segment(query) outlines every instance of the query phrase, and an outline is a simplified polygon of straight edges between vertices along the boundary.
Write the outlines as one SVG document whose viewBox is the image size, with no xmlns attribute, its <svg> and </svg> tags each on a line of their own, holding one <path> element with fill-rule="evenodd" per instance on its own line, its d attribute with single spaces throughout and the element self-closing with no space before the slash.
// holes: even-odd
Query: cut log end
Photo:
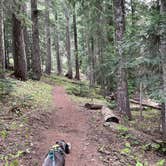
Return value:
<svg viewBox="0 0 166 166">
<path fill-rule="evenodd" d="M 119 125 L 119 119 L 116 117 L 110 117 L 106 119 L 105 122 L 114 123 L 118 123 Z"/>
</svg>

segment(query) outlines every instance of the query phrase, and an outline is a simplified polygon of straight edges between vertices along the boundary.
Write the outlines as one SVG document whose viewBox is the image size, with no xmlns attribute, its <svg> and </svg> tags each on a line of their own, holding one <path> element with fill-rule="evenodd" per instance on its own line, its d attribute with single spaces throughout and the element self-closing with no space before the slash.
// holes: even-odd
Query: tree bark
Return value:
<svg viewBox="0 0 166 166">
<path fill-rule="evenodd" d="M 88 42 L 88 51 L 89 57 L 90 71 L 89 73 L 90 85 L 92 88 L 95 84 L 95 73 L 94 72 L 95 68 L 94 70 L 95 65 L 94 50 L 94 41 L 93 37 L 91 37 Z"/>
<path fill-rule="evenodd" d="M 0 4 L 0 78 L 3 78 L 4 77 L 5 63 L 5 53 L 4 38 L 4 29 L 3 14 L 3 3 L 2 5 L 3 1 L 1 1 Z"/>
<path fill-rule="evenodd" d="M 80 80 L 79 64 L 78 52 L 78 48 L 77 33 L 77 25 L 76 16 L 75 5 L 74 3 L 73 19 L 74 33 L 74 39 L 75 53 L 75 68 L 76 72 L 75 79 Z"/>
<path fill-rule="evenodd" d="M 166 2 L 165 0 L 161 0 L 161 4 L 160 13 L 162 18 L 161 19 L 161 28 L 160 33 L 161 31 L 160 42 L 160 50 L 162 62 L 162 66 L 163 76 L 162 74 L 163 80 L 163 96 L 164 106 L 162 110 L 162 127 L 163 135 L 163 139 L 166 140 L 166 31 L 165 24 L 166 8 Z"/>
<path fill-rule="evenodd" d="M 124 0 L 113 0 L 114 8 L 115 26 L 116 52 L 119 58 L 119 64 L 117 74 L 117 107 L 118 111 L 124 114 L 128 117 L 129 121 L 132 118 L 129 104 L 128 89 L 127 78 L 125 66 L 125 59 L 122 48 L 121 43 L 122 45 L 125 29 L 125 11 Z"/>
<path fill-rule="evenodd" d="M 27 27 L 26 25 L 24 28 L 24 34 L 25 48 L 26 56 L 27 66 L 27 70 L 30 71 L 31 69 L 31 54 L 30 41 L 28 32 Z M 27 6 L 25 3 L 23 6 L 23 10 L 26 15 L 27 15 Z"/>
<path fill-rule="evenodd" d="M 14 73 L 15 77 L 24 81 L 27 80 L 27 64 L 26 60 L 25 45 L 24 40 L 23 27 L 21 23 L 21 21 L 16 14 L 17 13 L 13 13 L 12 18 L 13 38 L 13 49 L 14 65 Z M 22 11 L 22 7 L 20 6 L 18 6 L 19 12 Z"/>
<path fill-rule="evenodd" d="M 56 12 L 55 14 L 55 18 L 56 22 L 55 29 L 55 44 L 56 54 L 57 68 L 57 74 L 60 75 L 62 74 L 62 70 L 61 61 L 60 52 L 59 47 L 60 49 L 59 43 L 59 39 L 58 24 L 58 17 Z"/>
<path fill-rule="evenodd" d="M 68 9 L 66 7 L 65 11 L 66 21 L 66 47 L 67 57 L 68 63 L 67 61 L 68 65 L 68 71 L 66 75 L 69 79 L 72 79 L 73 77 L 72 66 L 71 55 L 71 51 L 70 36 L 70 21 Z"/>
<path fill-rule="evenodd" d="M 51 73 L 51 37 L 50 30 L 50 26 L 49 21 L 50 23 L 49 18 L 49 1 L 47 0 L 45 0 L 45 9 L 46 7 L 45 12 L 45 24 L 46 28 L 45 26 L 46 41 L 46 71 L 45 69 L 46 74 L 50 75 Z"/>
<path fill-rule="evenodd" d="M 32 55 L 32 70 L 33 74 L 32 78 L 35 80 L 40 80 L 41 76 L 41 65 L 40 54 L 39 39 L 39 35 L 38 18 L 38 12 L 39 12 L 37 8 L 37 0 L 31 0 L 31 9 L 32 25 L 32 36 L 33 40 Z"/>
<path fill-rule="evenodd" d="M 9 64 L 10 66 L 9 59 L 9 51 L 10 53 L 9 48 L 10 43 L 7 31 L 7 26 L 4 22 L 4 38 L 5 52 L 5 69 L 9 69 Z"/>
</svg>

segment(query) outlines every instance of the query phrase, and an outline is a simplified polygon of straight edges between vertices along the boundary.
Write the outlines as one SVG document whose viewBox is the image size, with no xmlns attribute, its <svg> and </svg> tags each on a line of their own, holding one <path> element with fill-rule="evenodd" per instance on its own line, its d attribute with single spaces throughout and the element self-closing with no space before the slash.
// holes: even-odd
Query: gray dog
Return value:
<svg viewBox="0 0 166 166">
<path fill-rule="evenodd" d="M 56 142 L 56 143 L 50 150 L 46 156 L 46 157 L 42 166 L 65 166 L 65 154 L 69 154 L 70 152 L 70 148 L 71 148 L 69 144 L 68 144 L 63 140 L 59 141 Z"/>
</svg>

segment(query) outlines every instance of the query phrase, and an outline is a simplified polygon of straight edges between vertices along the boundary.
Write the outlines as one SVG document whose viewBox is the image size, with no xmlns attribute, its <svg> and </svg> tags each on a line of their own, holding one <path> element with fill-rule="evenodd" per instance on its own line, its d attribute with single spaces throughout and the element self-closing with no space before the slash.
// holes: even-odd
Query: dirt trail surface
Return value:
<svg viewBox="0 0 166 166">
<path fill-rule="evenodd" d="M 72 147 L 71 154 L 66 156 L 66 166 L 88 166 L 86 165 L 95 166 L 101 166 L 103 165 L 101 161 L 99 159 L 99 155 L 97 151 L 97 146 L 94 141 L 91 140 L 90 135 L 90 126 L 89 115 L 87 111 L 81 111 L 81 107 L 80 109 L 74 102 L 70 100 L 69 96 L 65 93 L 65 91 L 63 87 L 56 87 L 53 93 L 55 106 L 57 111 L 52 112 L 51 129 L 49 129 L 42 131 L 41 136 L 42 137 L 38 146 L 39 148 L 37 153 L 42 154 L 39 156 L 43 156 L 39 159 L 42 161 L 45 154 L 49 150 L 50 146 L 54 144 L 56 140 L 64 139 L 66 141 L 71 143 Z"/>
</svg>

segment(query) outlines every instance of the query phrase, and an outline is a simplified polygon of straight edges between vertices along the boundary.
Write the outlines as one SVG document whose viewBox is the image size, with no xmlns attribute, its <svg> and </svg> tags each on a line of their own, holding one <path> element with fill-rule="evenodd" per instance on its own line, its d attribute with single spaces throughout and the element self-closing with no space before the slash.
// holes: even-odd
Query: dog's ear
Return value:
<svg viewBox="0 0 166 166">
<path fill-rule="evenodd" d="M 66 144 L 65 147 L 65 153 L 68 154 L 70 153 L 70 149 L 71 149 L 69 144 Z"/>
</svg>

